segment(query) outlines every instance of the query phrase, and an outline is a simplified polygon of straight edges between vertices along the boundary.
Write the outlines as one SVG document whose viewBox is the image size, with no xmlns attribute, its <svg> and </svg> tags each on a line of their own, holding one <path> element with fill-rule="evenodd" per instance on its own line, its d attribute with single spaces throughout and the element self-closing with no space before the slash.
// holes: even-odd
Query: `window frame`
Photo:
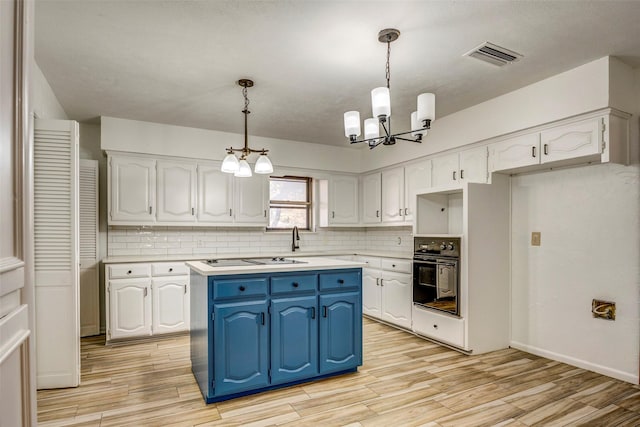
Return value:
<svg viewBox="0 0 640 427">
<path fill-rule="evenodd" d="M 298 229 L 302 230 L 311 231 L 312 229 L 312 218 L 313 194 L 312 190 L 313 184 L 313 177 L 285 175 L 283 176 L 269 176 L 269 204 L 268 208 L 269 214 L 268 216 L 269 220 L 266 230 L 275 232 L 282 231 L 289 231 L 293 229 L 293 227 L 289 227 L 285 228 L 281 227 L 270 227 L 271 209 L 275 208 L 292 207 L 306 210 L 306 219 L 307 227 Z M 272 181 L 297 181 L 306 183 L 306 201 L 276 200 L 271 200 L 270 187 Z"/>
</svg>

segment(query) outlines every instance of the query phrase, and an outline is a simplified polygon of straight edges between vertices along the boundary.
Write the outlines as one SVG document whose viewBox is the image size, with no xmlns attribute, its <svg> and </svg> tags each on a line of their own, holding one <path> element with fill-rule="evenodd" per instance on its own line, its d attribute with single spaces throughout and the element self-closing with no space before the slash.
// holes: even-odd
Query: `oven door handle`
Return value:
<svg viewBox="0 0 640 427">
<path fill-rule="evenodd" d="M 457 261 L 441 261 L 421 260 L 414 260 L 413 263 L 419 265 L 423 264 L 423 265 L 444 266 L 454 267 L 457 265 Z"/>
</svg>

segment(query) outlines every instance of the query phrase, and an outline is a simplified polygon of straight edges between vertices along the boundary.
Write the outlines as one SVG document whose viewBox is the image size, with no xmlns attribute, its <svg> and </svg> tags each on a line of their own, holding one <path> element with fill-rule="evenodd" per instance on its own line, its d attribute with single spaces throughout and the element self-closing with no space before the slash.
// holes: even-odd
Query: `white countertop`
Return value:
<svg viewBox="0 0 640 427">
<path fill-rule="evenodd" d="M 247 274 L 280 272 L 318 270 L 356 268 L 361 268 L 367 265 L 361 262 L 340 260 L 327 257 L 286 257 L 289 259 L 293 259 L 301 262 L 292 264 L 262 265 L 233 266 L 219 267 L 214 267 L 203 262 L 199 261 L 190 261 L 185 263 L 193 270 L 204 276 L 216 275 Z"/>
<path fill-rule="evenodd" d="M 284 257 L 286 258 L 297 257 L 326 257 L 356 255 L 403 259 L 412 259 L 413 255 L 412 253 L 369 251 L 356 250 L 352 251 L 341 251 L 285 252 L 226 254 L 198 254 L 154 255 L 113 256 L 101 259 L 104 264 L 123 263 L 154 262 L 187 261 L 194 261 L 210 259 L 229 259 L 252 258 Z"/>
</svg>

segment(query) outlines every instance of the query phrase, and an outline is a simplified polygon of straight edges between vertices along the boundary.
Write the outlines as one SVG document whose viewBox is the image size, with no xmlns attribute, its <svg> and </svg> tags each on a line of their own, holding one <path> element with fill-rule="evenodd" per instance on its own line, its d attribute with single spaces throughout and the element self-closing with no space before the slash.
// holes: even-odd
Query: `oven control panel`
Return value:
<svg viewBox="0 0 640 427">
<path fill-rule="evenodd" d="M 436 255 L 454 257 L 460 257 L 460 247 L 461 239 L 457 237 L 448 238 L 444 237 L 414 237 L 414 255 Z"/>
</svg>

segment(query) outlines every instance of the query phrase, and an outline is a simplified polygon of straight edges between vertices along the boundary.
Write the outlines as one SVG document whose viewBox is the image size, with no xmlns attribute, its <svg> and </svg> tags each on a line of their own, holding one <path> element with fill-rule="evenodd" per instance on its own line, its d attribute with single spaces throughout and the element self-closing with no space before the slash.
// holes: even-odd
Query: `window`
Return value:
<svg viewBox="0 0 640 427">
<path fill-rule="evenodd" d="M 311 178 L 305 177 L 296 177 L 287 176 L 283 177 L 270 177 L 270 191 L 269 224 L 268 229 L 273 230 L 277 230 L 292 229 L 295 225 L 300 229 L 305 229 L 310 230 L 311 206 Z"/>
</svg>

